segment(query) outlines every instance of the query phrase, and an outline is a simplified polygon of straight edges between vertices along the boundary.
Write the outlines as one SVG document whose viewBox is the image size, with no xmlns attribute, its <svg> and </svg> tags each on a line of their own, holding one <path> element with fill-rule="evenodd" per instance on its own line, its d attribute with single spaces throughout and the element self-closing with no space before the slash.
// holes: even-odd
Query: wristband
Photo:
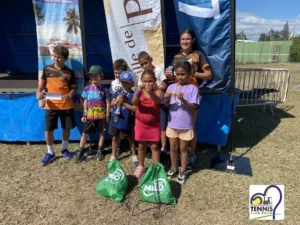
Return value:
<svg viewBox="0 0 300 225">
<path fill-rule="evenodd" d="M 87 115 L 87 110 L 84 110 L 83 113 L 83 117 L 86 117 Z"/>
<path fill-rule="evenodd" d="M 141 93 L 137 91 L 135 92 L 135 96 L 140 97 L 142 93 Z"/>
</svg>

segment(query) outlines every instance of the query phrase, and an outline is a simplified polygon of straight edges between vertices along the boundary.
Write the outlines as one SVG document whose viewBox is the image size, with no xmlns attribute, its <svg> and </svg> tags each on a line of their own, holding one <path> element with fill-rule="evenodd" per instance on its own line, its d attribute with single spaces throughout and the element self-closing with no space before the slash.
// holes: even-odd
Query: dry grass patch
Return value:
<svg viewBox="0 0 300 225">
<path fill-rule="evenodd" d="M 274 67 L 289 68 L 291 72 L 290 90 L 286 103 L 277 107 L 273 118 L 269 110 L 263 115 L 262 107 L 238 108 L 235 118 L 235 131 L 234 141 L 236 148 L 234 155 L 240 155 L 246 152 L 244 156 L 250 159 L 253 175 L 252 177 L 228 173 L 213 171 L 209 169 L 211 155 L 215 148 L 202 148 L 198 154 L 201 162 L 201 169 L 190 176 L 186 184 L 181 186 L 176 183 L 172 183 L 173 190 L 178 199 L 178 203 L 175 207 L 163 206 L 158 210 L 157 205 L 142 202 L 139 207 L 144 210 L 153 207 L 157 208 L 140 213 L 135 207 L 141 198 L 137 181 L 129 177 L 130 193 L 126 198 L 125 203 L 129 208 L 96 194 L 95 188 L 97 183 L 107 172 L 104 161 L 100 162 L 92 161 L 76 164 L 71 160 L 58 159 L 52 164 L 46 167 L 41 167 L 39 163 L 45 152 L 45 144 L 35 144 L 31 145 L 11 143 L 1 143 L 0 174 L 1 183 L 0 202 L 0 224 L 75 224 L 91 225 L 96 224 L 184 224 L 243 224 L 270 224 L 266 222 L 249 222 L 248 215 L 249 184 L 285 184 L 285 221 L 280 221 L 274 224 L 300 224 L 300 209 L 299 202 L 300 198 L 299 177 L 300 166 L 299 159 L 300 127 L 300 115 L 299 92 L 293 91 L 295 86 L 300 84 L 300 66 L 292 64 L 265 64 L 261 65 L 238 65 L 245 67 Z M 131 160 L 128 156 L 129 152 L 124 152 L 122 156 L 121 164 L 128 175 L 132 175 L 134 170 Z M 71 143 L 69 149 L 74 151 L 78 147 L 78 143 Z M 58 153 L 61 144 L 55 144 L 55 148 Z M 147 160 L 147 164 L 151 164 L 151 160 Z M 110 158 L 107 154 L 105 161 Z"/>
</svg>

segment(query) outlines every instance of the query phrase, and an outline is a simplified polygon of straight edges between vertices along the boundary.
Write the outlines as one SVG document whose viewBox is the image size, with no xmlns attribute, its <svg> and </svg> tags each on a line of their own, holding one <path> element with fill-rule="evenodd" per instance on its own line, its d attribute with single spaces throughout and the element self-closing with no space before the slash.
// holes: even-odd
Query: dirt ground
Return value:
<svg viewBox="0 0 300 225">
<path fill-rule="evenodd" d="M 42 167 L 39 163 L 45 152 L 45 143 L 28 145 L 24 143 L 0 143 L 1 154 L 0 161 L 0 224 L 65 224 L 75 225 L 114 224 L 203 224 L 207 225 L 212 224 L 268 224 L 272 222 L 259 222 L 249 221 L 249 184 L 285 184 L 285 221 L 273 221 L 272 224 L 300 224 L 300 189 L 299 185 L 300 177 L 299 149 L 300 137 L 300 105 L 299 101 L 300 85 L 300 64 L 263 64 L 261 65 L 239 65 L 239 67 L 270 68 L 289 68 L 291 75 L 288 97 L 285 103 L 277 106 L 273 118 L 269 109 L 263 114 L 263 107 L 256 107 L 238 108 L 235 115 L 234 142 L 235 148 L 234 155 L 249 159 L 253 176 L 249 176 L 232 173 L 221 172 L 210 169 L 211 154 L 216 151 L 216 147 L 199 145 L 200 149 L 197 154 L 200 159 L 200 169 L 190 175 L 186 183 L 180 186 L 176 181 L 171 183 L 174 194 L 178 200 L 177 206 L 156 205 L 148 203 L 139 203 L 140 195 L 138 181 L 131 176 L 134 170 L 128 152 L 122 153 L 120 162 L 129 177 L 129 192 L 123 204 L 116 203 L 104 197 L 97 195 L 95 190 L 97 182 L 107 173 L 106 164 L 109 158 L 109 153 L 101 163 L 94 160 L 77 164 L 72 160 L 58 159 L 49 166 Z M 68 150 L 75 151 L 78 143 L 71 143 Z M 59 152 L 60 144 L 55 144 L 55 151 Z M 151 164 L 151 160 L 147 160 L 147 165 Z"/>
</svg>

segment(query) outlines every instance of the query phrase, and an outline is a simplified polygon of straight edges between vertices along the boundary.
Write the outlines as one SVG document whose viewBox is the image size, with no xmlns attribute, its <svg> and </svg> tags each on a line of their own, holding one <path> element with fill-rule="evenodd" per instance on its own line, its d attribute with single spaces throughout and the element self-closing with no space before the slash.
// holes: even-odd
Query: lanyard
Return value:
<svg viewBox="0 0 300 225">
<path fill-rule="evenodd" d="M 181 105 L 182 103 L 181 102 L 176 95 L 177 91 L 177 88 L 178 84 L 177 82 L 175 89 L 175 101 L 177 105 Z M 183 90 L 182 94 L 184 95 L 185 92 L 188 85 L 186 84 Z M 176 99 L 176 98 L 179 100 L 178 102 Z"/>
</svg>

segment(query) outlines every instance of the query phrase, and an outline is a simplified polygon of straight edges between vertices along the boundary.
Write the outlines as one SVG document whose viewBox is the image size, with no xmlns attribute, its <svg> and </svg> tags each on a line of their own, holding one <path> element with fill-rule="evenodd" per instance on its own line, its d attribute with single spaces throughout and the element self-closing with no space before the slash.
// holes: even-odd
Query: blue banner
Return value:
<svg viewBox="0 0 300 225">
<path fill-rule="evenodd" d="M 230 22 L 230 0 L 174 0 L 174 3 L 177 17 L 178 25 L 180 33 L 189 28 L 194 30 L 200 50 L 205 54 L 208 59 L 213 76 L 213 80 L 204 82 L 203 89 L 205 89 L 222 92 L 229 92 L 231 85 L 231 45 Z"/>
</svg>

